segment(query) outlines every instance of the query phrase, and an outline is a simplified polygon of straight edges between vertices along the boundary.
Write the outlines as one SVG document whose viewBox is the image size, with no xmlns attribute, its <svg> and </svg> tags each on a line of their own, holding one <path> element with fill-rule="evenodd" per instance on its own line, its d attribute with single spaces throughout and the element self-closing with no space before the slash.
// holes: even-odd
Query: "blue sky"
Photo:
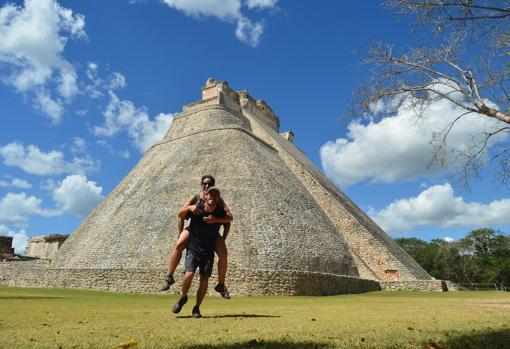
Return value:
<svg viewBox="0 0 510 349">
<path fill-rule="evenodd" d="M 266 100 L 280 118 L 282 131 L 293 130 L 298 147 L 392 236 L 414 236 L 424 239 L 451 237 L 457 240 L 474 228 L 491 227 L 507 231 L 510 223 L 508 191 L 487 179 L 475 182 L 470 193 L 456 185 L 450 168 L 426 167 L 430 159 L 430 133 L 444 120 L 453 117 L 457 111 L 452 105 L 437 103 L 419 124 L 404 110 L 386 119 L 348 119 L 349 101 L 356 86 L 362 84 L 369 69 L 358 65 L 362 58 L 359 53 L 371 42 L 384 39 L 405 46 L 413 35 L 409 22 L 380 7 L 377 1 L 358 2 L 258 0 L 145 0 L 89 1 L 29 0 L 0 2 L 0 118 L 0 234 L 14 235 L 17 252 L 21 253 L 27 237 L 55 233 L 71 233 L 81 221 L 120 181 L 140 159 L 144 150 L 163 135 L 182 106 L 201 98 L 201 89 L 208 77 L 226 81 L 235 90 L 248 89 L 253 98 Z M 458 145 L 477 127 L 487 126 L 485 119 L 475 118 L 458 127 L 452 138 L 452 146 Z"/>
</svg>

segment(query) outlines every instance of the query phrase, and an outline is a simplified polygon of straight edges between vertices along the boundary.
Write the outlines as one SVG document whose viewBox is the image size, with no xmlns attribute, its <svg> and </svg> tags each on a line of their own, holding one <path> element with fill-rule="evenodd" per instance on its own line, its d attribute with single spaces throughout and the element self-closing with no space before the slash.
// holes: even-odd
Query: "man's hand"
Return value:
<svg viewBox="0 0 510 349">
<path fill-rule="evenodd" d="M 198 206 L 196 205 L 190 205 L 188 208 L 190 212 L 191 212 L 195 215 L 199 214 L 200 212 L 200 210 Z"/>
<path fill-rule="evenodd" d="M 207 224 L 211 224 L 215 223 L 216 219 L 214 216 L 210 215 L 203 218 L 203 219 Z"/>
</svg>

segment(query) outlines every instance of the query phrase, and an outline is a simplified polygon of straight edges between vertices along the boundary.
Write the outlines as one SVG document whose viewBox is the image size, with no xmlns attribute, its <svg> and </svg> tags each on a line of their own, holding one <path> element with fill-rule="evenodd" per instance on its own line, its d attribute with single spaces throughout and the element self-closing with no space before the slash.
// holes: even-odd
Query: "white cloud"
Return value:
<svg viewBox="0 0 510 349">
<path fill-rule="evenodd" d="M 460 150 L 465 149 L 475 142 L 479 141 L 483 131 L 495 130 L 500 122 L 496 120 L 476 114 L 467 115 L 456 123 L 448 137 L 448 148 L 445 152 L 448 168 L 443 167 L 436 163 L 427 169 L 434 150 L 431 141 L 433 133 L 444 130 L 454 119 L 465 111 L 445 100 L 441 100 L 432 104 L 425 112 L 422 118 L 418 118 L 412 109 L 403 107 L 398 110 L 395 115 L 384 118 L 378 121 L 372 120 L 365 124 L 360 120 L 353 121 L 349 124 L 347 137 L 325 143 L 320 150 L 320 154 L 322 165 L 327 175 L 340 185 L 347 185 L 369 179 L 374 181 L 391 182 L 404 179 L 409 180 L 424 176 L 433 177 L 455 168 L 460 163 L 453 149 Z M 501 133 L 501 137 L 492 139 L 493 144 L 501 140 L 505 135 Z M 374 109 L 382 109 L 380 105 Z"/>
<path fill-rule="evenodd" d="M 170 126 L 173 118 L 173 114 L 166 114 L 160 113 L 151 121 L 145 108 L 137 108 L 131 101 L 125 100 L 120 100 L 114 93 L 110 91 L 110 101 L 104 112 L 105 122 L 103 126 L 95 126 L 93 132 L 99 136 L 112 136 L 122 131 L 126 131 L 128 135 L 138 149 L 142 152 L 146 150 L 153 144 L 162 139 Z"/>
<path fill-rule="evenodd" d="M 70 9 L 63 8 L 54 0 L 25 0 L 24 6 L 18 6 L 8 3 L 0 8 L 0 63 L 7 67 L 7 74 L 3 80 L 10 85 L 14 86 L 19 92 L 34 92 L 36 99 L 34 104 L 51 118 L 53 122 L 59 122 L 61 118 L 63 101 L 50 95 L 49 86 L 57 85 L 56 93 L 65 100 L 69 99 L 78 93 L 76 74 L 73 65 L 64 58 L 63 54 L 67 41 L 71 38 L 86 38 L 84 29 L 85 21 L 82 15 L 73 13 Z"/>
<path fill-rule="evenodd" d="M 122 74 L 118 72 L 115 72 L 111 75 L 110 80 L 108 86 L 109 89 L 117 89 L 126 87 L 126 80 L 123 74 Z"/>
<path fill-rule="evenodd" d="M 29 196 L 25 193 L 21 193 L 17 194 L 13 193 L 7 193 L 4 197 L 0 199 L 0 224 L 5 225 L 12 225 L 20 227 L 24 226 L 28 220 L 28 216 L 38 216 L 49 217 L 57 215 L 55 211 L 44 209 L 40 207 L 42 200 L 34 196 Z"/>
<path fill-rule="evenodd" d="M 126 87 L 127 85 L 126 79 L 124 75 L 118 72 L 114 72 L 106 79 L 99 77 L 99 67 L 97 63 L 89 62 L 86 73 L 86 75 L 90 83 L 84 88 L 88 96 L 92 98 L 97 98 L 104 95 L 105 92 L 109 90 L 114 90 Z"/>
<path fill-rule="evenodd" d="M 29 189 L 33 186 L 30 183 L 25 180 L 17 178 L 14 178 L 9 181 L 4 180 L 0 180 L 0 187 L 13 187 L 25 189 Z"/>
<path fill-rule="evenodd" d="M 79 137 L 75 137 L 73 140 L 73 143 L 70 150 L 74 153 L 84 153 L 86 149 L 86 142 L 83 138 Z"/>
<path fill-rule="evenodd" d="M 163 0 L 167 5 L 183 12 L 187 15 L 194 18 L 209 17 L 214 17 L 223 21 L 232 22 L 236 22 L 236 37 L 243 42 L 253 47 L 257 46 L 263 33 L 264 27 L 263 22 L 254 22 L 242 14 L 242 5 L 241 0 Z M 257 0 L 253 1 L 248 1 L 246 5 L 251 9 L 257 7 L 261 9 L 270 8 L 276 5 L 276 1 L 272 0 Z"/>
<path fill-rule="evenodd" d="M 276 4 L 278 0 L 247 0 L 246 3 L 246 4 L 250 9 L 257 8 L 273 8 Z"/>
<path fill-rule="evenodd" d="M 48 116 L 49 116 L 53 123 L 55 124 L 60 122 L 62 118 L 63 108 L 63 103 L 59 100 L 55 100 L 45 91 L 39 91 L 36 95 L 34 107 L 42 112 Z"/>
<path fill-rule="evenodd" d="M 103 187 L 97 186 L 96 182 L 90 181 L 83 175 L 69 175 L 53 191 L 53 197 L 62 212 L 67 212 L 81 216 L 86 216 L 105 198 L 101 195 Z"/>
<path fill-rule="evenodd" d="M 67 99 L 69 99 L 78 93 L 77 81 L 77 77 L 76 73 L 72 70 L 62 70 L 60 76 L 60 80 L 59 78 L 60 84 L 58 90 L 61 96 Z"/>
<path fill-rule="evenodd" d="M 13 237 L 12 246 L 13 248 L 14 246 L 14 252 L 17 254 L 21 255 L 25 255 L 28 238 L 26 231 L 22 229 L 17 232 L 16 232 L 9 230 L 5 227 L 5 235 Z M 2 228 L 2 226 L 0 226 L 0 228 Z M 0 229 L 0 233 L 1 231 L 2 229 Z"/>
<path fill-rule="evenodd" d="M 486 204 L 477 202 L 466 203 L 462 197 L 454 196 L 454 189 L 447 183 L 443 185 L 436 185 L 428 188 L 415 197 L 397 200 L 392 203 L 387 207 L 379 211 L 370 210 L 369 214 L 385 231 L 397 233 L 405 233 L 418 226 L 465 227 L 496 226 L 510 224 L 510 199 L 496 200 Z"/>
<path fill-rule="evenodd" d="M 456 240 L 451 237 L 447 236 L 443 238 L 444 241 L 450 243 L 455 241 Z"/>
<path fill-rule="evenodd" d="M 253 47 L 257 46 L 260 40 L 260 38 L 264 30 L 264 26 L 263 23 L 259 22 L 254 23 L 247 18 L 243 17 L 237 21 L 236 37 L 243 42 L 244 42 Z"/>
<path fill-rule="evenodd" d="M 98 78 L 98 74 L 97 72 L 98 68 L 98 64 L 93 62 L 89 62 L 87 68 L 86 74 L 90 81 L 91 80 L 95 80 Z"/>
<path fill-rule="evenodd" d="M 194 17 L 208 16 L 212 16 L 222 20 L 234 20 L 240 16 L 241 4 L 240 0 L 163 0 L 167 5 L 176 9 L 184 12 L 186 15 Z"/>
<path fill-rule="evenodd" d="M 64 154 L 60 151 L 53 150 L 48 152 L 44 152 L 34 145 L 29 145 L 25 146 L 21 143 L 16 142 L 12 142 L 0 148 L 0 156 L 4 159 L 3 163 L 8 166 L 13 166 L 18 167 L 31 174 L 40 175 L 55 175 L 67 173 L 78 173 L 80 174 L 97 170 L 99 166 L 99 162 L 86 157 L 82 158 L 74 157 L 72 161 L 68 161 L 64 160 Z"/>
</svg>

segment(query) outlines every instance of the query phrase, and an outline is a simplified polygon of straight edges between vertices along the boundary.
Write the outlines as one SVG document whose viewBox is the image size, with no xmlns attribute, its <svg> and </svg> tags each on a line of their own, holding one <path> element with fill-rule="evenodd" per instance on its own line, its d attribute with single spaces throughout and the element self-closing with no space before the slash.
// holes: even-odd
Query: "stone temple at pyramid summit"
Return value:
<svg viewBox="0 0 510 349">
<path fill-rule="evenodd" d="M 205 174 L 213 175 L 234 215 L 234 220 L 227 240 L 228 264 L 227 285 L 232 295 L 325 295 L 394 289 L 441 290 L 441 280 L 435 280 L 408 255 L 375 223 L 340 190 L 294 145 L 292 132 L 280 132 L 278 118 L 265 101 L 253 99 L 246 91 L 235 92 L 226 82 L 209 79 L 202 90 L 202 99 L 183 107 L 182 112 L 175 117 L 164 139 L 150 147 L 132 170 L 62 245 L 53 260 L 16 261 L 0 263 L 0 283 L 28 287 L 64 287 L 98 289 L 129 292 L 157 292 L 161 284 L 169 254 L 177 236 L 177 211 L 184 201 L 199 190 L 200 177 Z M 177 282 L 171 290 L 178 292 L 182 263 L 177 271 Z M 215 283 L 214 271 L 211 284 Z"/>
</svg>

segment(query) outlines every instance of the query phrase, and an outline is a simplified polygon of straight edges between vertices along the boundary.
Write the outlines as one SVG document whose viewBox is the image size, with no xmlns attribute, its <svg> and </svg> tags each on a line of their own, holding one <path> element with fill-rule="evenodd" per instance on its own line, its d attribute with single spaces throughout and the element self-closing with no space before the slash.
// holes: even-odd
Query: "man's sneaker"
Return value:
<svg viewBox="0 0 510 349">
<path fill-rule="evenodd" d="M 161 287 L 160 291 L 165 291 L 169 290 L 170 286 L 175 283 L 175 280 L 173 276 L 171 275 L 165 275 L 164 282 L 163 286 Z"/>
<path fill-rule="evenodd" d="M 200 312 L 200 311 L 199 307 L 195 305 L 192 310 L 192 317 L 195 318 L 201 318 L 202 316 Z"/>
<path fill-rule="evenodd" d="M 226 299 L 230 299 L 231 297 L 228 292 L 226 286 L 223 284 L 218 283 L 215 287 L 214 290 L 220 293 L 222 297 Z"/>
<path fill-rule="evenodd" d="M 182 308 L 186 303 L 188 299 L 188 297 L 186 296 L 181 296 L 180 298 L 174 306 L 173 305 L 172 312 L 176 314 L 180 312 Z"/>
</svg>

